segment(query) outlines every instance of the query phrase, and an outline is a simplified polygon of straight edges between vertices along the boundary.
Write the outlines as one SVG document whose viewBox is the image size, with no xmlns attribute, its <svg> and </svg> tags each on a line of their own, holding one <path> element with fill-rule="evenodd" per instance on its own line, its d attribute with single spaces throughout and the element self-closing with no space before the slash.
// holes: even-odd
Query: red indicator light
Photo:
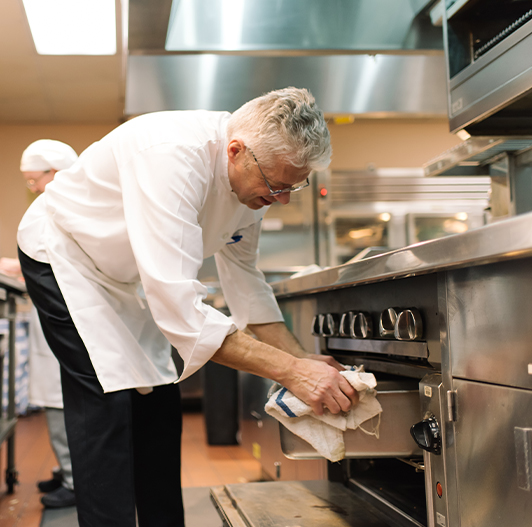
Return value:
<svg viewBox="0 0 532 527">
<path fill-rule="evenodd" d="M 442 498 L 443 493 L 443 489 L 441 484 L 438 482 L 437 481 L 436 488 L 437 494 L 439 498 Z"/>
<path fill-rule="evenodd" d="M 326 197 L 328 192 L 326 188 L 322 187 L 319 192 L 320 192 L 320 196 L 322 197 Z"/>
</svg>

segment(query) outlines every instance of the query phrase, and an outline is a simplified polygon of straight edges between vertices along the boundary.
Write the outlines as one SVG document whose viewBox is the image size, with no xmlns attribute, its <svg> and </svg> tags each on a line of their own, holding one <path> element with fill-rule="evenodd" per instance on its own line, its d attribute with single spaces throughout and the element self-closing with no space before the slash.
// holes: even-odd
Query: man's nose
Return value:
<svg viewBox="0 0 532 527">
<path fill-rule="evenodd" d="M 285 205 L 289 203 L 290 201 L 290 193 L 288 192 L 284 192 L 286 193 L 281 193 L 275 196 L 276 200 L 280 202 L 281 204 Z"/>
</svg>

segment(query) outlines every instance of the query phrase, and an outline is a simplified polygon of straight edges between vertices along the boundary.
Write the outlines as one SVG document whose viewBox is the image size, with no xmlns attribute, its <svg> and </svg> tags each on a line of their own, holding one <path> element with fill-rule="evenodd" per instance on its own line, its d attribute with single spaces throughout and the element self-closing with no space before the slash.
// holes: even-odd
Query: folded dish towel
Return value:
<svg viewBox="0 0 532 527">
<path fill-rule="evenodd" d="M 333 462 L 341 460 L 345 457 L 345 447 L 343 433 L 347 430 L 360 428 L 364 433 L 375 435 L 378 439 L 378 432 L 382 408 L 376 397 L 376 380 L 374 375 L 364 371 L 364 366 L 356 368 L 346 367 L 346 371 L 341 373 L 357 391 L 360 399 L 358 404 L 345 413 L 333 414 L 327 410 L 320 416 L 316 415 L 309 406 L 283 387 L 271 394 L 265 407 L 266 412 L 275 418 L 289 430 L 309 443 L 322 456 Z M 361 424 L 379 415 L 378 423 L 370 430 L 361 427 Z M 279 386 L 274 384 L 274 389 Z"/>
</svg>

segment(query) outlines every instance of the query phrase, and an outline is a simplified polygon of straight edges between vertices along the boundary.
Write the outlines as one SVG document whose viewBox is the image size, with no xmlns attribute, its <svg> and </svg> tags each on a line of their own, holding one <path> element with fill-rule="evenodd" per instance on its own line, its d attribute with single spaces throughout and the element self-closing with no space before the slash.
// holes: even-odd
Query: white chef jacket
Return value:
<svg viewBox="0 0 532 527">
<path fill-rule="evenodd" d="M 28 209 L 19 227 L 18 242 L 21 250 L 36 261 L 50 263 L 75 325 L 85 345 L 104 392 L 174 383 L 178 377 L 170 353 L 168 341 L 176 348 L 184 361 L 183 380 L 210 359 L 230 333 L 251 323 L 266 323 L 283 321 L 271 289 L 257 267 L 260 221 L 266 209 L 254 211 L 239 202 L 229 185 L 226 128 L 230 114 L 224 112 L 176 111 L 147 114 L 128 121 L 85 150 L 71 168 L 58 172 L 43 194 Z M 225 298 L 232 315 L 231 319 L 203 302 L 208 291 L 196 278 L 204 259 L 214 254 Z"/>
</svg>

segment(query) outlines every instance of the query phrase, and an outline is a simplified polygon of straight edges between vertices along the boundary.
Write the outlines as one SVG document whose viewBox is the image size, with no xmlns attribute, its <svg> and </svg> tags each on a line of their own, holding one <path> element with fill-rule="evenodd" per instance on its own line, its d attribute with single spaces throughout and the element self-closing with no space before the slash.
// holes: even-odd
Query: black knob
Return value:
<svg viewBox="0 0 532 527">
<path fill-rule="evenodd" d="M 442 443 L 440 427 L 437 421 L 434 417 L 429 417 L 413 425 L 410 430 L 412 437 L 419 447 L 429 452 L 439 455 L 441 454 L 441 449 Z"/>
</svg>

